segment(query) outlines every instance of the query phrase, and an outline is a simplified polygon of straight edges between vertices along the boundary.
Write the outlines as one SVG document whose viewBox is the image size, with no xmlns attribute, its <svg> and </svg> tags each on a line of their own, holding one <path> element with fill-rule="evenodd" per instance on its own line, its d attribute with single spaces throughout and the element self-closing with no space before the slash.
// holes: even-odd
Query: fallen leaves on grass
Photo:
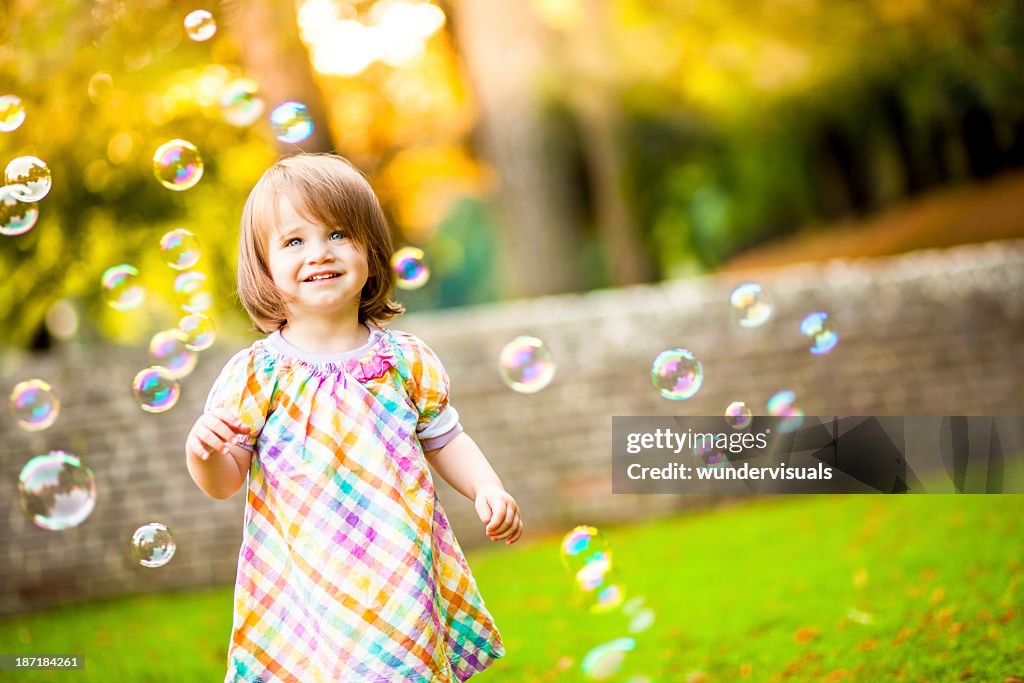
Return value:
<svg viewBox="0 0 1024 683">
<path fill-rule="evenodd" d="M 820 632 L 817 628 L 811 627 L 799 627 L 794 633 L 794 641 L 799 644 L 802 644 L 810 642 L 816 639 L 820 636 Z"/>
</svg>

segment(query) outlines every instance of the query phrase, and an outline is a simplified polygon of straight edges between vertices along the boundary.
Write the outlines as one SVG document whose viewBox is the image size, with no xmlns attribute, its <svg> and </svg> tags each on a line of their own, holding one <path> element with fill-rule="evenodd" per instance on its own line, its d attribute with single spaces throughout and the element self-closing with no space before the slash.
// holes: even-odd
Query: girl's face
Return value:
<svg viewBox="0 0 1024 683">
<path fill-rule="evenodd" d="M 268 241 L 268 268 L 274 283 L 284 296 L 287 302 L 289 319 L 303 314 L 336 318 L 349 313 L 357 319 L 361 292 L 368 279 L 368 265 L 364 249 L 347 235 L 344 227 L 330 227 L 303 217 L 295 209 L 288 196 L 280 195 L 277 205 L 277 220 Z"/>
</svg>

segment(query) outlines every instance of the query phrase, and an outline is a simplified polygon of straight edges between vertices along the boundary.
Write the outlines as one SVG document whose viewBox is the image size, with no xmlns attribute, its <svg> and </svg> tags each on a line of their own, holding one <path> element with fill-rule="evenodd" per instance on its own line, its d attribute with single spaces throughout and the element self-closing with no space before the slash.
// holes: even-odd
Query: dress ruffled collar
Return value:
<svg viewBox="0 0 1024 683">
<path fill-rule="evenodd" d="M 288 365 L 296 365 L 308 369 L 311 373 L 323 376 L 343 373 L 362 383 L 380 378 L 397 365 L 392 335 L 390 331 L 375 327 L 370 327 L 370 336 L 367 342 L 361 347 L 348 352 L 332 354 L 317 354 L 305 352 L 293 346 L 279 332 L 275 332 L 261 341 L 267 350 L 280 358 Z"/>
</svg>

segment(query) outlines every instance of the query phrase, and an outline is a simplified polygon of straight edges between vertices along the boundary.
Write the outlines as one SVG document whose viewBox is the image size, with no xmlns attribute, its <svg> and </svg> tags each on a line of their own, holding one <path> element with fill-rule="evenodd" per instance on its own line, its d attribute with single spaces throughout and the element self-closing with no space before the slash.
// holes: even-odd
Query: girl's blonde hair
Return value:
<svg viewBox="0 0 1024 683">
<path fill-rule="evenodd" d="M 369 275 L 360 297 L 359 322 L 383 323 L 405 310 L 392 297 L 396 276 L 390 264 L 393 247 L 390 231 L 376 195 L 363 175 L 343 158 L 330 154 L 300 154 L 279 160 L 265 172 L 251 191 L 244 207 L 241 222 L 237 282 L 239 297 L 258 330 L 266 334 L 281 329 L 287 322 L 287 304 L 272 280 L 268 265 L 268 236 L 272 233 L 279 197 L 286 195 L 298 213 L 325 226 L 340 228 L 363 248 L 366 254 Z"/>
</svg>

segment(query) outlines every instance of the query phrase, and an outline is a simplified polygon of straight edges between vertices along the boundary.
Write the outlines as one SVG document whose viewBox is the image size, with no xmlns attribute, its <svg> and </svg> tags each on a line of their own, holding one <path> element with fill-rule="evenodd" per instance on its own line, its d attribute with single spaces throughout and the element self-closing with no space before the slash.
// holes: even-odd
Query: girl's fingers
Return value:
<svg viewBox="0 0 1024 683">
<path fill-rule="evenodd" d="M 506 502 L 505 513 L 502 520 L 495 530 L 495 534 L 502 538 L 506 537 L 514 522 L 518 515 L 518 510 L 516 505 L 513 500 L 512 502 Z"/>
<path fill-rule="evenodd" d="M 488 534 L 493 535 L 497 534 L 500 528 L 504 526 L 508 505 L 504 499 L 499 499 L 490 504 L 491 512 L 491 516 L 490 521 L 487 526 L 487 530 Z"/>
<path fill-rule="evenodd" d="M 197 425 L 195 432 L 196 436 L 200 442 L 206 449 L 208 454 L 214 452 L 223 450 L 226 444 L 224 439 L 215 432 L 204 425 Z"/>
<path fill-rule="evenodd" d="M 223 443 L 231 443 L 237 433 L 229 424 L 218 418 L 214 417 L 213 419 L 203 420 L 202 425 L 209 430 L 218 436 Z M 221 446 L 218 443 L 218 448 Z"/>
<path fill-rule="evenodd" d="M 241 421 L 238 417 L 226 409 L 222 408 L 218 408 L 210 412 L 237 433 L 249 433 L 249 427 L 243 423 Z"/>
</svg>

